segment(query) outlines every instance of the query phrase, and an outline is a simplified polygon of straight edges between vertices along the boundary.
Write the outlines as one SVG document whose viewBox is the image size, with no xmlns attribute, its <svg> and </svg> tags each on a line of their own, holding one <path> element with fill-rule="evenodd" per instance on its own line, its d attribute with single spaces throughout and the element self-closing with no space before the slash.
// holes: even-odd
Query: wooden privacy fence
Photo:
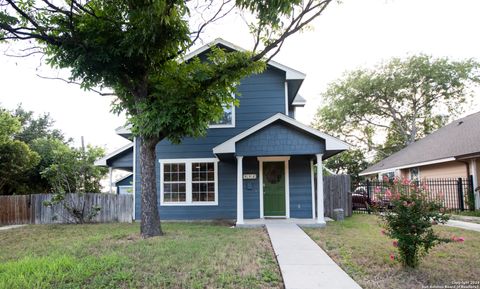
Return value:
<svg viewBox="0 0 480 289">
<path fill-rule="evenodd" d="M 53 195 L 49 194 L 35 194 L 33 195 L 7 196 L 0 196 L 0 225 L 29 224 L 40 224 L 63 223 L 67 222 L 65 218 L 69 214 L 61 203 L 48 207 L 44 206 L 42 202 L 51 200 Z M 65 198 L 66 201 L 73 204 L 84 204 L 87 209 L 97 206 L 101 208 L 97 215 L 93 218 L 92 222 L 102 223 L 109 222 L 132 222 L 133 216 L 133 195 L 97 194 L 89 193 L 87 194 L 67 194 Z"/>
<path fill-rule="evenodd" d="M 19 195 L 17 196 L 0 196 L 0 225 L 28 224 L 31 223 L 31 195 Z"/>
<path fill-rule="evenodd" d="M 349 175 L 334 175 L 330 176 L 323 176 L 324 198 L 324 215 L 334 219 L 334 209 L 343 209 L 345 218 L 352 215 L 351 199 L 350 192 L 351 184 Z"/>
</svg>

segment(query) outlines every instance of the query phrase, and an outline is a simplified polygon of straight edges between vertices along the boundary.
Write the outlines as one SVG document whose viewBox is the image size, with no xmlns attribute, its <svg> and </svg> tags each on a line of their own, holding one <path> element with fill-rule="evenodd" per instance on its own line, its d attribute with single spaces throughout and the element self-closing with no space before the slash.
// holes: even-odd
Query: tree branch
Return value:
<svg viewBox="0 0 480 289">
<path fill-rule="evenodd" d="M 43 79 L 55 80 L 59 80 L 69 84 L 75 84 L 81 86 L 81 83 L 76 82 L 62 78 L 58 77 L 49 77 L 36 74 L 39 77 Z M 114 93 L 105 93 L 95 89 L 91 88 L 87 88 L 87 90 L 94 92 L 102 96 L 116 96 L 116 94 Z"/>
</svg>

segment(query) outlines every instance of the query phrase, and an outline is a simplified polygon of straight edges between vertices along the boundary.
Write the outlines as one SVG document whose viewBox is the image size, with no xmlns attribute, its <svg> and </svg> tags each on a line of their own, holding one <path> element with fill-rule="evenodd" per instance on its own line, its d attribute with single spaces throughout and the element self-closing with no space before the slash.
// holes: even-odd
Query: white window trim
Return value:
<svg viewBox="0 0 480 289">
<path fill-rule="evenodd" d="M 285 206 L 286 216 L 276 216 L 272 217 L 267 215 L 268 218 L 285 218 L 290 219 L 290 202 L 289 179 L 289 164 L 290 156 L 280 156 L 278 157 L 257 157 L 259 164 L 259 184 L 260 214 L 260 218 L 263 219 L 264 217 L 264 211 L 263 188 L 263 162 L 284 162 L 285 168 Z"/>
<path fill-rule="evenodd" d="M 412 175 L 411 170 L 415 168 L 417 169 L 417 179 L 418 181 L 421 180 L 420 167 L 412 167 L 411 169 L 410 167 L 408 171 L 410 180 L 414 180 L 413 179 Z"/>
<path fill-rule="evenodd" d="M 163 206 L 218 206 L 218 164 L 219 160 L 216 158 L 197 158 L 193 159 L 159 159 L 160 167 L 160 205 Z M 197 162 L 213 162 L 214 164 L 215 202 L 193 202 L 192 199 L 192 164 Z M 163 165 L 170 163 L 185 163 L 185 167 L 186 201 L 184 202 L 164 202 L 164 191 L 163 186 L 164 182 Z"/>
<path fill-rule="evenodd" d="M 232 123 L 230 124 L 213 124 L 209 125 L 209 128 L 235 128 L 236 120 L 236 116 L 235 118 L 236 113 L 235 112 L 236 107 L 232 102 L 231 106 L 232 112 Z M 235 94 L 233 94 L 233 95 L 235 99 Z"/>
</svg>

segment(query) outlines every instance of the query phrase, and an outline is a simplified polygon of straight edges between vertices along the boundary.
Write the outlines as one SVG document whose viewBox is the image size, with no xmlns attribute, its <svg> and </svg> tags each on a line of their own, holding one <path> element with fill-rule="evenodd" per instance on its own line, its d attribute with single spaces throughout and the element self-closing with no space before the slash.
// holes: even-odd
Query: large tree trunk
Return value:
<svg viewBox="0 0 480 289">
<path fill-rule="evenodd" d="M 158 138 L 146 137 L 148 138 L 140 137 L 140 159 L 141 181 L 141 234 L 143 238 L 147 238 L 155 236 L 159 236 L 163 235 L 161 228 L 158 206 L 156 180 L 156 154 L 155 147 L 159 140 Z"/>
</svg>

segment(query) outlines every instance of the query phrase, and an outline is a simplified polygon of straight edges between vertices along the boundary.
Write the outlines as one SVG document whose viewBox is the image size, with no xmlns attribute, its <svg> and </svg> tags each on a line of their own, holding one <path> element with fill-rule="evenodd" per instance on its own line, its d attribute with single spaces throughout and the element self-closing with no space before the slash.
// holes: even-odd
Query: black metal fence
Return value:
<svg viewBox="0 0 480 289">
<path fill-rule="evenodd" d="M 475 210 L 474 203 L 473 178 L 471 175 L 469 178 L 450 178 L 424 179 L 407 184 L 401 184 L 408 192 L 414 185 L 419 186 L 423 186 L 427 194 L 429 200 L 437 200 L 441 201 L 446 209 L 450 211 L 454 211 Z M 370 206 L 375 203 L 385 206 L 389 206 L 389 198 L 385 196 L 385 192 L 390 185 L 388 182 L 373 180 L 375 181 L 368 181 L 357 183 L 352 185 L 352 211 L 359 213 L 371 213 Z"/>
</svg>

